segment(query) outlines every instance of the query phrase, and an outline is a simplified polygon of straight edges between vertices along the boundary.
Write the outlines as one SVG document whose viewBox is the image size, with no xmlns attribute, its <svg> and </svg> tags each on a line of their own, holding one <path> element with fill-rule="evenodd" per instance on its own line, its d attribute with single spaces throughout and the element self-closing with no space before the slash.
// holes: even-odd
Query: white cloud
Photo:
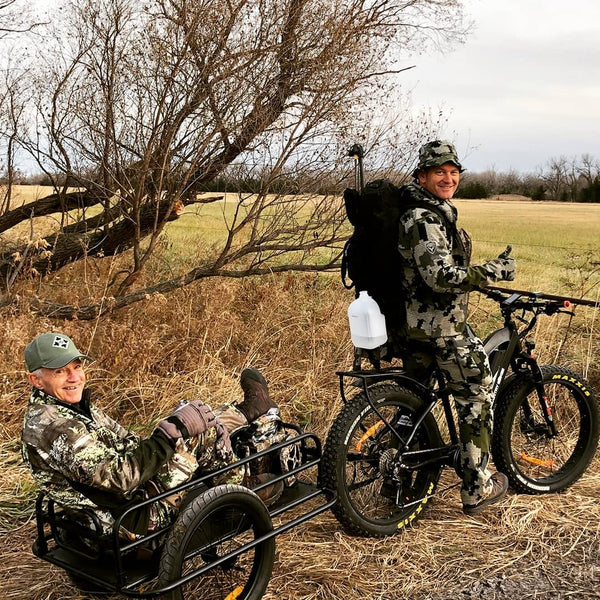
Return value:
<svg viewBox="0 0 600 600">
<path fill-rule="evenodd" d="M 499 2 L 468 0 L 465 4 L 467 13 L 475 22 L 475 29 L 464 44 L 449 54 L 416 58 L 417 68 L 402 74 L 400 81 L 405 88 L 412 89 L 415 108 L 422 106 L 444 107 L 450 118 L 444 135 L 455 140 L 460 151 L 468 157 L 471 170 L 478 171 L 492 166 L 499 171 L 512 169 L 528 173 L 557 155 L 578 156 L 586 152 L 600 159 L 600 127 L 597 113 L 600 100 L 600 2 L 589 0 L 573 0 L 567 3 L 562 0 L 503 0 Z"/>
</svg>

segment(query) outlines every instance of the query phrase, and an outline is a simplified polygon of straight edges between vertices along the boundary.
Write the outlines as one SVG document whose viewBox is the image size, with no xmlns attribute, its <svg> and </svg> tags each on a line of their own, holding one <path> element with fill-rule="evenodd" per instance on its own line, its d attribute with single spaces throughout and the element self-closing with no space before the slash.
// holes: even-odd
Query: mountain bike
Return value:
<svg viewBox="0 0 600 600">
<path fill-rule="evenodd" d="M 437 370 L 433 375 L 434 386 L 427 386 L 407 376 L 400 367 L 338 372 L 343 407 L 329 430 L 322 457 L 320 486 L 337 498 L 332 510 L 346 531 L 352 534 L 377 537 L 394 534 L 418 519 L 435 493 L 443 467 L 452 467 L 461 475 L 459 444 L 456 421 L 443 375 Z M 536 343 L 527 338 L 539 316 L 569 312 L 569 304 L 543 299 L 535 294 L 507 294 L 497 290 L 479 290 L 499 303 L 504 325 L 483 341 L 492 371 L 495 399 L 493 404 L 494 426 L 491 451 L 496 468 L 507 475 L 511 486 L 516 492 L 534 494 L 558 492 L 567 488 L 580 478 L 592 460 L 598 444 L 600 414 L 598 402 L 588 382 L 570 369 L 555 365 L 539 365 L 533 352 Z M 353 398 L 346 399 L 346 388 L 349 383 L 362 389 Z"/>
</svg>

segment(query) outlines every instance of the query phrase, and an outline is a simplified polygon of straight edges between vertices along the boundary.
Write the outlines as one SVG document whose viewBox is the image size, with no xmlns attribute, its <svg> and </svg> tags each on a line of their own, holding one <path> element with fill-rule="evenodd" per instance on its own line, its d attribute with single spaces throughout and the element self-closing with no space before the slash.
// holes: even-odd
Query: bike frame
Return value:
<svg viewBox="0 0 600 600">
<path fill-rule="evenodd" d="M 340 383 L 340 393 L 344 403 L 348 402 L 345 392 L 345 379 L 349 377 L 360 380 L 362 388 L 370 406 L 375 413 L 396 438 L 403 449 L 402 458 L 406 465 L 411 468 L 417 468 L 434 463 L 440 463 L 450 467 L 455 464 L 456 456 L 459 446 L 458 432 L 452 412 L 449 392 L 443 382 L 443 377 L 438 373 L 440 386 L 438 390 L 434 391 L 408 376 L 401 368 L 393 367 L 377 371 L 356 371 L 338 372 Z M 414 390 L 424 401 L 424 406 L 407 437 L 402 437 L 392 424 L 384 418 L 371 397 L 369 390 L 375 383 L 381 383 L 387 381 L 393 381 Z M 408 449 L 422 422 L 440 401 L 442 404 L 451 442 L 439 447 L 415 451 L 409 451 Z"/>
<path fill-rule="evenodd" d="M 557 433 L 550 406 L 543 382 L 543 375 L 534 353 L 535 343 L 525 338 L 535 325 L 542 308 L 549 305 L 543 302 L 536 305 L 535 300 L 538 296 L 533 295 L 534 301 L 530 304 L 534 314 L 528 321 L 523 318 L 514 315 L 516 309 L 521 303 L 522 294 L 514 293 L 500 303 L 500 307 L 504 320 L 504 326 L 490 335 L 484 342 L 484 348 L 490 360 L 490 366 L 493 376 L 493 395 L 495 400 L 510 367 L 515 375 L 528 373 L 532 377 L 540 405 L 546 424 L 549 436 L 554 437 Z M 519 320 L 527 325 L 520 332 L 514 320 Z M 529 406 L 526 402 L 523 406 L 526 416 L 531 416 Z M 490 291 L 490 296 L 495 297 L 494 293 Z"/>
<path fill-rule="evenodd" d="M 405 467 L 417 469 L 432 463 L 455 467 L 459 471 L 458 453 L 459 443 L 456 420 L 451 408 L 450 395 L 443 374 L 437 369 L 432 376 L 437 383 L 437 390 L 433 390 L 408 376 L 401 368 L 393 367 L 388 369 L 369 371 L 355 370 L 336 373 L 340 380 L 340 394 L 344 403 L 348 402 L 345 392 L 345 378 L 359 380 L 361 384 L 353 383 L 354 387 L 362 387 L 370 407 L 397 439 L 404 450 L 401 454 Z M 529 374 L 533 380 L 549 437 L 557 436 L 557 432 L 543 382 L 543 375 L 533 351 L 536 343 L 524 339 L 535 325 L 538 315 L 542 313 L 569 312 L 561 309 L 558 304 L 539 301 L 534 293 L 529 303 L 522 301 L 523 295 L 516 293 L 506 297 L 498 291 L 483 291 L 492 298 L 500 301 L 500 307 L 505 324 L 486 338 L 484 348 L 489 358 L 493 379 L 494 400 L 507 378 L 507 373 L 511 368 L 513 375 Z M 423 409 L 418 416 L 408 437 L 404 438 L 382 415 L 373 401 L 369 392 L 370 386 L 386 381 L 393 381 L 414 391 L 424 400 Z M 422 422 L 440 401 L 442 404 L 450 442 L 439 447 L 414 451 L 407 451 Z M 529 320 L 514 314 L 519 309 L 532 312 L 533 316 Z M 527 402 L 522 406 L 526 416 L 531 416 L 531 410 Z M 520 332 L 515 321 L 525 322 L 525 326 Z"/>
</svg>

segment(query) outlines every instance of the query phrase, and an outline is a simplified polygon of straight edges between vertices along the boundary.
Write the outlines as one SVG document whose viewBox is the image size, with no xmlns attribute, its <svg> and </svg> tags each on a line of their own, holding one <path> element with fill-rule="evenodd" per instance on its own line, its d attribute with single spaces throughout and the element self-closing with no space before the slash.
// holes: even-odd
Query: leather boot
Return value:
<svg viewBox="0 0 600 600">
<path fill-rule="evenodd" d="M 242 403 L 236 405 L 236 407 L 246 418 L 249 424 L 261 416 L 267 413 L 270 408 L 278 408 L 274 401 L 270 398 L 267 383 L 262 374 L 257 370 L 253 368 L 246 368 L 242 373 L 240 379 L 240 384 L 244 393 L 244 399 Z"/>
<path fill-rule="evenodd" d="M 491 478 L 492 484 L 492 488 L 488 496 L 475 505 L 463 505 L 463 512 L 468 515 L 476 515 L 482 512 L 487 507 L 500 501 L 507 493 L 509 482 L 507 477 L 504 473 L 498 472 L 493 474 Z"/>
</svg>

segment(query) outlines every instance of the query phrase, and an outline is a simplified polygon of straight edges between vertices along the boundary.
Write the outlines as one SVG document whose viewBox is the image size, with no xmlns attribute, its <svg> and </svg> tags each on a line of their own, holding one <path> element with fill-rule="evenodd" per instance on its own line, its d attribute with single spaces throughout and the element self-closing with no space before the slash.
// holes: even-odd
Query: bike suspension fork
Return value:
<svg viewBox="0 0 600 600">
<path fill-rule="evenodd" d="M 556 426 L 553 417 L 552 411 L 543 381 L 543 375 L 541 369 L 533 352 L 536 344 L 532 341 L 527 341 L 525 345 L 527 350 L 525 358 L 532 374 L 535 388 L 540 406 L 549 434 L 553 437 L 557 435 Z"/>
</svg>

